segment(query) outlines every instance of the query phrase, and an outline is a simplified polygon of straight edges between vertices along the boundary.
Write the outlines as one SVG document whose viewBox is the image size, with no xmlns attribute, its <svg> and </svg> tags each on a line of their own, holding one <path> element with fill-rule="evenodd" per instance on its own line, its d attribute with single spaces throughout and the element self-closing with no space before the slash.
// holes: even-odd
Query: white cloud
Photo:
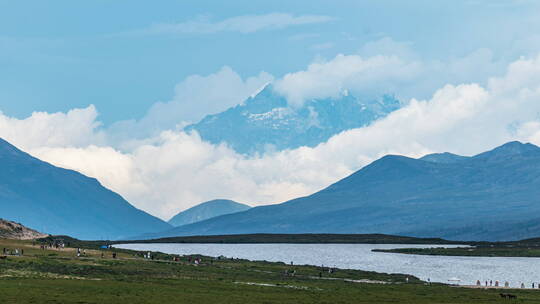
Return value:
<svg viewBox="0 0 540 304">
<path fill-rule="evenodd" d="M 316 33 L 301 33 L 303 34 L 298 34 L 290 36 L 288 39 L 292 41 L 300 41 L 304 40 L 317 38 L 320 37 L 320 34 Z"/>
<path fill-rule="evenodd" d="M 233 17 L 219 21 L 213 22 L 208 18 L 204 17 L 194 20 L 177 23 L 162 23 L 153 25 L 147 29 L 137 31 L 137 33 L 148 34 L 210 34 L 220 32 L 229 32 L 252 33 L 263 30 L 267 30 L 280 29 L 291 26 L 319 23 L 325 23 L 334 19 L 328 16 L 314 15 L 300 15 L 296 16 L 288 13 L 270 13 L 261 15 L 246 15 Z"/>
<path fill-rule="evenodd" d="M 401 58 L 415 58 L 416 56 L 415 52 L 413 51 L 411 42 L 400 42 L 396 41 L 389 37 L 385 37 L 374 41 L 370 41 L 366 43 L 361 47 L 359 51 L 359 55 L 366 57 L 381 55 L 390 56 L 398 56 Z"/>
<path fill-rule="evenodd" d="M 309 65 L 306 70 L 287 74 L 281 79 L 277 80 L 275 86 L 278 92 L 286 96 L 291 104 L 300 105 L 306 100 L 316 98 L 337 97 L 343 90 L 348 90 L 358 96 L 369 98 L 377 97 L 383 94 L 395 94 L 399 99 L 406 100 L 413 98 L 427 98 L 437 89 L 448 83 L 458 83 L 478 81 L 503 72 L 505 66 L 500 62 L 495 60 L 492 52 L 488 49 L 479 49 L 465 56 L 451 59 L 446 61 L 421 59 L 415 54 L 409 42 L 397 42 L 388 37 L 364 44 L 357 54 L 348 55 L 340 54 L 329 60 L 322 59 Z"/>
<path fill-rule="evenodd" d="M 486 85 L 474 84 L 444 85 L 427 100 L 413 99 L 403 108 L 367 127 L 344 132 L 313 148 L 306 147 L 253 157 L 240 155 L 223 145 L 217 146 L 204 142 L 195 134 L 186 134 L 180 131 L 162 131 L 158 135 L 134 142 L 129 150 L 120 151 L 98 143 L 101 136 L 97 126 L 95 109 L 74 110 L 66 114 L 36 114 L 23 121 L 2 116 L 0 134 L 37 156 L 60 166 L 72 168 L 99 179 L 103 184 L 120 193 L 138 207 L 164 218 L 169 218 L 176 212 L 203 201 L 216 198 L 228 198 L 251 204 L 275 203 L 311 193 L 340 179 L 383 155 L 390 153 L 417 157 L 425 153 L 447 151 L 468 155 L 480 152 L 511 140 L 529 141 L 540 145 L 540 56 L 530 59 L 521 59 L 511 64 L 503 76 L 489 79 Z M 335 61 L 345 65 L 341 70 L 346 70 L 346 63 L 354 63 L 371 71 L 376 75 L 386 68 L 387 60 L 398 60 L 383 56 L 366 63 L 364 59 L 343 56 Z M 324 63 L 310 69 L 318 70 L 329 78 L 337 77 L 336 83 L 347 82 L 327 69 Z"/>
<path fill-rule="evenodd" d="M 407 83 L 408 79 L 413 80 L 417 78 L 417 74 L 422 70 L 422 64 L 418 62 L 407 62 L 396 56 L 375 56 L 366 58 L 356 55 L 347 55 L 339 54 L 332 61 L 313 63 L 308 66 L 307 70 L 294 73 L 289 73 L 275 83 L 276 90 L 285 96 L 291 104 L 299 105 L 308 99 L 326 97 L 337 97 L 345 89 L 353 90 L 363 95 L 369 95 L 377 93 L 394 92 L 398 87 Z"/>
<path fill-rule="evenodd" d="M 334 43 L 330 42 L 326 42 L 324 43 L 316 44 L 311 46 L 311 49 L 314 50 L 318 51 L 330 49 L 334 47 Z"/>
<path fill-rule="evenodd" d="M 35 112 L 29 117 L 23 120 L 9 117 L 4 115 L 0 112 L 0 136 L 18 146 L 22 146 L 26 148 L 31 148 L 45 146 L 85 146 L 92 143 L 103 143 L 103 133 L 96 131 L 100 124 L 96 120 L 98 113 L 95 107 L 92 105 L 84 109 L 75 109 L 65 113 L 55 113 L 51 114 L 44 112 Z"/>
<path fill-rule="evenodd" d="M 112 141 L 124 140 L 128 136 L 136 133 L 139 138 L 159 134 L 160 130 L 175 129 L 175 126 L 198 121 L 206 115 L 221 112 L 244 101 L 255 91 L 273 80 L 273 76 L 265 72 L 244 79 L 228 66 L 224 66 L 217 72 L 206 76 L 198 75 L 191 75 L 175 86 L 174 96 L 170 102 L 156 102 L 142 119 L 138 121 L 122 121 L 115 124 L 110 128 L 109 135 L 113 136 Z"/>
</svg>

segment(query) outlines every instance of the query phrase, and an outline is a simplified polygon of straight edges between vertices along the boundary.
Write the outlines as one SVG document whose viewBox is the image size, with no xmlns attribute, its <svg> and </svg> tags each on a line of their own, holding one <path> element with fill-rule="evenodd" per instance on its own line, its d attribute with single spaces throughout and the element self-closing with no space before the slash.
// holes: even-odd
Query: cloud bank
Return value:
<svg viewBox="0 0 540 304">
<path fill-rule="evenodd" d="M 270 30 L 281 29 L 292 26 L 329 22 L 334 19 L 332 17 L 319 15 L 300 15 L 296 16 L 288 13 L 268 13 L 270 14 L 250 15 L 236 16 L 219 21 L 213 22 L 207 17 L 201 17 L 195 20 L 177 23 L 163 23 L 155 24 L 146 29 L 136 31 L 136 33 L 153 35 L 158 34 L 212 34 L 220 32 L 237 32 L 247 34 L 265 30 Z"/>
<path fill-rule="evenodd" d="M 337 97 L 345 90 L 351 91 L 357 96 L 372 98 L 391 92 L 402 100 L 408 100 L 412 98 L 428 98 L 437 89 L 449 83 L 485 82 L 490 76 L 498 75 L 504 73 L 505 64 L 495 60 L 491 50 L 487 49 L 479 49 L 464 56 L 450 59 L 445 61 L 420 59 L 412 49 L 412 44 L 407 42 L 397 42 L 386 36 L 376 41 L 368 42 L 355 54 L 348 55 L 340 54 L 329 60 L 323 58 L 309 65 L 306 70 L 290 73 L 275 82 L 275 88 L 281 94 L 287 97 L 290 103 L 297 106 L 310 99 L 317 98 Z"/>
<path fill-rule="evenodd" d="M 197 134 L 187 134 L 176 129 L 165 130 L 138 141 L 134 141 L 120 149 L 108 142 L 109 130 L 100 128 L 96 109 L 92 106 L 63 113 L 36 113 L 23 120 L 0 115 L 0 135 L 21 148 L 42 159 L 63 167 L 74 169 L 97 178 L 106 186 L 126 197 L 134 205 L 162 218 L 168 219 L 179 211 L 209 199 L 227 198 L 254 205 L 280 202 L 312 193 L 344 177 L 381 156 L 391 153 L 417 157 L 427 153 L 447 151 L 465 155 L 478 153 L 511 140 L 518 140 L 540 144 L 540 56 L 530 58 L 522 58 L 508 65 L 502 75 L 474 83 L 443 85 L 426 99 L 412 99 L 401 109 L 367 127 L 344 132 L 313 148 L 306 147 L 250 157 L 238 154 L 224 145 L 212 145 L 201 140 Z M 356 81 L 378 84 L 361 73 L 371 75 L 380 81 L 397 82 L 402 75 L 415 75 L 426 64 L 405 60 L 393 55 L 362 58 L 356 55 L 341 55 L 326 63 L 315 63 L 303 71 L 287 75 L 278 81 L 284 93 L 294 91 L 283 84 L 288 81 L 298 84 L 298 94 L 289 96 L 292 100 L 327 94 L 332 95 Z M 349 71 L 350 79 L 335 71 Z M 332 82 L 332 87 L 322 82 L 325 78 Z M 389 67 L 400 67 L 395 71 L 388 71 Z M 475 56 L 483 57 L 481 51 Z"/>
<path fill-rule="evenodd" d="M 240 75 L 227 66 L 223 66 L 218 72 L 208 75 L 193 75 L 186 78 L 175 86 L 172 100 L 165 102 L 158 102 L 152 105 L 144 117 L 139 120 L 120 121 L 114 124 L 109 128 L 108 132 L 112 142 L 117 142 L 135 138 L 139 139 L 159 134 L 162 130 L 174 130 L 177 126 L 181 127 L 191 122 L 197 122 L 206 115 L 221 112 L 240 103 L 246 99 L 257 90 L 274 79 L 272 75 L 263 71 L 257 75 L 243 79 Z"/>
</svg>

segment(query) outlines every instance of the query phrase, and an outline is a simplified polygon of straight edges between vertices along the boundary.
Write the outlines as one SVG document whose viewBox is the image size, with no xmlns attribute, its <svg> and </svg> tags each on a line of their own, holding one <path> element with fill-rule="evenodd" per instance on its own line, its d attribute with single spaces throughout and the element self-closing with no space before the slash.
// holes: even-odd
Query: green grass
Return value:
<svg viewBox="0 0 540 304">
<path fill-rule="evenodd" d="M 319 279 L 320 267 L 310 266 L 293 266 L 282 263 L 258 262 L 234 259 L 217 259 L 199 256 L 182 256 L 179 262 L 173 262 L 173 255 L 155 253 L 156 260 L 144 260 L 141 252 L 113 249 L 119 254 L 117 259 L 111 259 L 111 250 L 104 251 L 106 258 L 101 258 L 101 251 L 87 248 L 85 257 L 77 258 L 73 247 L 62 250 L 40 250 L 38 245 L 32 246 L 32 242 L 0 240 L 0 247 L 15 248 L 25 248 L 25 257 L 10 256 L 0 261 L 0 303 L 219 303 L 415 303 L 506 303 L 497 294 L 502 291 L 451 287 L 440 284 L 427 285 L 423 282 L 409 275 L 409 283 L 405 283 L 407 275 L 378 273 L 355 270 L 337 270 L 330 275 L 326 270 Z M 540 303 L 540 292 L 529 290 L 506 290 L 518 296 L 518 303 Z M 351 280 L 363 280 L 382 281 L 387 284 L 356 283 Z M 202 265 L 195 265 L 188 260 L 202 257 Z M 285 275 L 290 270 L 296 270 L 295 276 Z"/>
</svg>

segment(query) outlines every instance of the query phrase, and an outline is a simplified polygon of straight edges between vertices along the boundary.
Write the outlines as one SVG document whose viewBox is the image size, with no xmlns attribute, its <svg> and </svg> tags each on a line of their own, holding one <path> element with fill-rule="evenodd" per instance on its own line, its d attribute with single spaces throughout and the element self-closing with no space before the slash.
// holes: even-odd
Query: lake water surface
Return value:
<svg viewBox="0 0 540 304">
<path fill-rule="evenodd" d="M 114 245 L 119 248 L 147 251 L 158 251 L 170 254 L 199 254 L 216 257 L 221 256 L 255 260 L 261 260 L 299 264 L 320 265 L 333 267 L 365 270 L 388 273 L 401 273 L 410 274 L 425 280 L 429 279 L 433 282 L 450 283 L 448 279 L 459 278 L 462 285 L 474 285 L 477 279 L 483 281 L 490 280 L 502 282 L 509 281 L 511 286 L 518 287 L 523 281 L 529 288 L 532 282 L 540 282 L 540 258 L 477 257 L 457 257 L 412 255 L 371 252 L 372 249 L 410 248 L 442 247 L 441 245 L 402 245 L 342 244 L 183 244 L 130 244 Z M 451 245 L 443 247 L 456 247 Z"/>
</svg>

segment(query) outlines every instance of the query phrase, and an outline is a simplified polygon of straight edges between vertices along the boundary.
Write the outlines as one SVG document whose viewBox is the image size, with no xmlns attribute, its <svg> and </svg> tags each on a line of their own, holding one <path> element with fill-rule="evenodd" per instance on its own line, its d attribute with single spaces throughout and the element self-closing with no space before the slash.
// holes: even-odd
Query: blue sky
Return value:
<svg viewBox="0 0 540 304">
<path fill-rule="evenodd" d="M 355 53 L 366 43 L 386 37 L 406 43 L 423 59 L 445 60 L 463 56 L 480 48 L 489 48 L 497 60 L 507 63 L 531 51 L 529 42 L 524 41 L 522 46 L 508 47 L 521 39 L 527 40 L 538 23 L 534 21 L 539 12 L 538 2 L 530 1 L 365 1 L 164 1 L 150 4 L 146 1 L 0 1 L 0 110 L 7 115 L 23 118 L 35 111 L 57 112 L 95 104 L 100 114 L 100 120 L 108 124 L 120 120 L 141 118 L 154 102 L 171 100 L 174 86 L 192 74 L 208 75 L 227 65 L 243 77 L 255 76 L 263 70 L 277 77 L 303 69 L 316 58 L 332 58 L 338 53 L 348 54 Z M 305 23 L 263 27 L 252 32 L 242 31 L 241 27 L 250 27 L 249 22 L 238 27 L 207 32 L 169 30 L 152 32 L 152 26 L 163 24 L 182 26 L 189 24 L 213 26 L 239 16 L 261 16 L 280 13 L 294 18 L 319 17 Z"/>
<path fill-rule="evenodd" d="M 180 211 L 207 200 L 223 198 L 253 205 L 277 203 L 314 193 L 387 154 L 395 154 L 416 157 L 435 152 L 451 152 L 470 156 L 512 140 L 540 144 L 540 2 L 527 0 L 399 1 L 304 1 L 137 1 L 133 0 L 51 1 L 0 0 L 0 137 L 39 158 L 61 167 L 77 170 L 100 181 L 105 186 L 121 194 L 137 207 L 166 219 Z M 340 133 L 314 147 L 303 147 L 249 156 L 239 154 L 225 145 L 213 145 L 204 141 L 195 133 L 183 133 L 181 126 L 240 103 L 268 81 L 273 81 L 275 92 L 286 97 L 292 107 L 309 99 L 340 96 L 345 90 L 360 97 L 391 93 L 403 101 L 402 108 L 368 126 Z"/>
</svg>

